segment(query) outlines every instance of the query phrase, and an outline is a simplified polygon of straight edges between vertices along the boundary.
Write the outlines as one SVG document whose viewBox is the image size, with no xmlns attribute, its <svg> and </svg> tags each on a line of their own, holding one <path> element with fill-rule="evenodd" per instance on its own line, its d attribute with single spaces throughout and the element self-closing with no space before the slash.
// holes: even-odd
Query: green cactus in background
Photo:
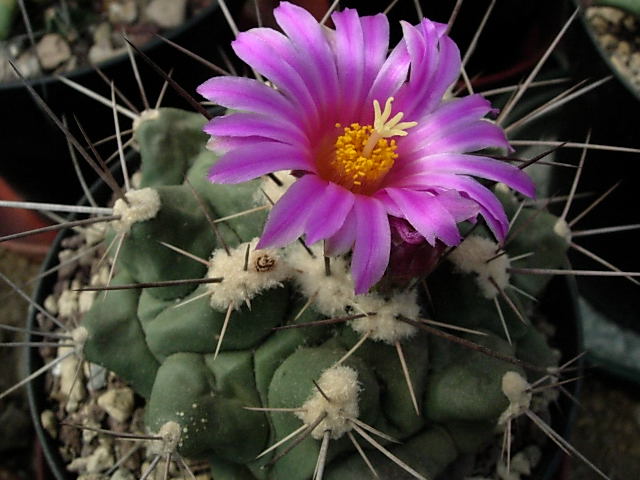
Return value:
<svg viewBox="0 0 640 480">
<path fill-rule="evenodd" d="M 11 25 L 17 9 L 17 4 L 16 0 L 0 0 L 0 40 L 5 40 L 9 36 Z"/>
<path fill-rule="evenodd" d="M 327 270 L 321 251 L 294 243 L 282 251 L 253 249 L 269 204 L 285 189 L 268 180 L 235 186 L 209 184 L 204 174 L 217 158 L 205 149 L 201 115 L 163 108 L 136 128 L 143 170 L 138 190 L 132 190 L 114 209 L 122 215 L 108 235 L 123 238 L 113 285 L 221 277 L 221 282 L 111 291 L 98 297 L 79 328 L 87 330 L 84 352 L 87 359 L 119 374 L 146 400 L 146 428 L 166 439 L 163 445 L 185 456 L 209 458 L 214 479 L 308 479 L 313 477 L 319 456 L 326 461 L 326 479 L 368 478 L 371 468 L 382 478 L 403 478 L 401 474 L 434 479 L 462 457 L 479 453 L 494 437 L 496 428 L 529 407 L 528 385 L 555 367 L 558 358 L 539 332 L 524 318 L 534 305 L 529 298 L 510 295 L 513 308 L 507 308 L 499 292 L 508 284 L 537 296 L 545 289 L 548 277 L 507 274 L 510 259 L 522 257 L 517 266 L 561 268 L 567 246 L 561 220 L 544 211 L 520 206 L 519 200 L 499 186 L 495 188 L 510 218 L 517 215 L 511 231 L 526 227 L 528 234 L 515 236 L 506 244 L 506 254 L 495 256 L 497 246 L 486 228 L 478 226 L 429 278 L 431 307 L 411 290 L 392 290 L 355 297 L 344 260 L 334 259 Z M 471 349 L 421 330 L 433 312 L 437 321 L 468 330 L 459 336 L 476 347 Z M 211 225 L 207 218 L 220 219 L 242 211 L 253 212 Z M 496 303 L 502 303 L 503 325 L 496 313 Z M 204 259 L 205 265 L 176 250 Z"/>
</svg>

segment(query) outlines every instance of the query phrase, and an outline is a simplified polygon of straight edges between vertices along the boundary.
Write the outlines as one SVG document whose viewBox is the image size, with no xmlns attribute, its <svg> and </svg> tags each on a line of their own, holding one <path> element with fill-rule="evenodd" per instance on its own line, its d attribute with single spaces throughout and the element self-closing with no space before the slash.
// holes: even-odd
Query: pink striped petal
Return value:
<svg viewBox="0 0 640 480">
<path fill-rule="evenodd" d="M 396 105 L 399 111 L 404 112 L 408 120 L 418 119 L 430 112 L 440 103 L 445 92 L 456 80 L 459 76 L 461 61 L 459 50 L 454 42 L 447 36 L 441 36 L 442 29 L 435 23 L 425 19 L 418 27 L 412 27 L 404 22 L 403 27 L 404 35 L 411 53 L 411 66 L 412 72 L 410 80 L 398 93 L 398 101 Z"/>
<path fill-rule="evenodd" d="M 293 184 L 270 211 L 263 233 L 256 247 L 258 249 L 271 247 L 280 248 L 294 241 L 303 234 L 307 220 L 315 203 L 323 194 L 328 184 L 314 175 L 304 175 Z"/>
<path fill-rule="evenodd" d="M 381 13 L 377 15 L 361 17 L 361 21 L 363 33 L 365 40 L 365 62 L 364 81 L 365 89 L 369 91 L 384 63 L 389 49 L 389 25 L 387 17 Z"/>
<path fill-rule="evenodd" d="M 354 9 L 346 9 L 341 12 L 333 13 L 332 18 L 336 27 L 334 48 L 337 67 L 338 79 L 342 86 L 348 86 L 348 88 L 343 88 L 341 94 L 340 110 L 338 119 L 340 123 L 347 124 L 351 123 L 355 117 L 355 112 L 361 108 L 368 86 L 364 84 L 365 58 L 365 41 L 359 16 Z"/>
<path fill-rule="evenodd" d="M 530 197 L 535 196 L 535 185 L 529 176 L 524 172 L 511 164 L 486 157 L 472 155 L 443 153 L 428 156 L 404 165 L 394 172 L 394 181 L 404 176 L 409 177 L 413 175 L 432 173 L 451 173 L 475 176 L 503 183 L 523 194 Z"/>
<path fill-rule="evenodd" d="M 350 251 L 355 241 L 356 235 L 356 221 L 354 209 L 352 208 L 339 230 L 332 236 L 325 240 L 324 248 L 326 256 L 335 256 L 342 255 Z"/>
<path fill-rule="evenodd" d="M 337 106 L 340 88 L 338 82 L 334 55 L 329 44 L 322 26 L 315 20 L 311 14 L 304 9 L 286 2 L 282 2 L 274 11 L 274 15 L 277 22 L 299 53 L 310 59 L 310 64 L 312 68 L 311 79 L 304 79 L 312 81 L 315 89 L 322 105 L 333 107 Z"/>
<path fill-rule="evenodd" d="M 509 144 L 502 129 L 494 124 L 487 121 L 478 121 L 474 123 L 452 132 L 435 141 L 425 144 L 419 150 L 420 154 L 424 156 L 441 153 L 462 153 L 478 151 L 487 148 L 497 148 L 509 151 Z"/>
<path fill-rule="evenodd" d="M 218 160 L 211 169 L 209 173 L 209 180 L 214 183 L 238 183 L 250 180 L 266 174 L 283 170 L 291 170 L 314 171 L 315 167 L 307 157 L 306 152 L 292 146 L 275 142 L 255 140 L 245 145 L 232 149 Z"/>
<path fill-rule="evenodd" d="M 459 223 L 476 217 L 480 212 L 480 207 L 476 202 L 468 198 L 462 197 L 457 190 L 445 190 L 438 193 L 437 197 L 440 202 L 453 217 L 456 223 Z"/>
<path fill-rule="evenodd" d="M 390 226 L 384 206 L 376 198 L 358 195 L 355 200 L 354 207 L 356 219 L 356 236 L 351 265 L 352 273 L 354 280 L 356 294 L 364 294 L 376 283 L 382 278 L 388 264 L 390 252 Z"/>
<path fill-rule="evenodd" d="M 431 173 L 405 178 L 403 182 L 396 185 L 407 188 L 418 189 L 430 189 L 436 187 L 442 187 L 459 191 L 478 204 L 480 212 L 496 237 L 501 240 L 505 238 L 508 228 L 509 223 L 502 204 L 492 192 L 481 184 L 472 178 L 462 175 L 435 173 Z"/>
<path fill-rule="evenodd" d="M 340 186 L 329 182 L 323 192 L 322 197 L 318 197 L 307 222 L 305 230 L 306 237 L 305 238 L 306 243 L 310 245 L 320 240 L 333 236 L 343 225 L 348 214 L 351 212 L 355 198 L 354 194 Z"/>
<path fill-rule="evenodd" d="M 401 160 L 419 150 L 423 144 L 437 140 L 450 133 L 458 131 L 475 122 L 479 121 L 487 114 L 494 111 L 488 101 L 479 95 L 470 95 L 470 96 L 454 99 L 443 104 L 423 118 L 418 120 L 418 125 L 412 128 L 409 135 L 398 140 L 398 152 Z"/>
<path fill-rule="evenodd" d="M 305 111 L 305 119 L 309 120 L 313 117 L 317 123 L 319 114 L 313 95 L 304 79 L 303 72 L 313 70 L 311 64 L 313 60 L 308 57 L 301 61 L 290 41 L 282 34 L 271 29 L 259 28 L 240 33 L 232 44 L 232 48 L 239 58 L 273 82 L 284 95 L 295 105 Z M 308 72 L 306 77 L 312 76 Z"/>
<path fill-rule="evenodd" d="M 215 117 L 208 122 L 203 129 L 203 131 L 213 136 L 220 137 L 260 137 L 274 140 L 296 146 L 300 148 L 309 148 L 309 140 L 298 127 L 281 118 L 251 113 L 231 113 L 233 114 Z"/>
<path fill-rule="evenodd" d="M 374 100 L 378 100 L 383 106 L 388 98 L 395 96 L 400 88 L 406 81 L 410 66 L 410 58 L 404 39 L 397 44 L 379 71 L 375 79 L 368 97 L 365 103 L 372 106 Z"/>
<path fill-rule="evenodd" d="M 418 192 L 413 190 L 388 188 L 387 191 L 391 198 L 393 198 L 401 210 L 405 219 L 433 246 L 438 238 L 448 245 L 457 245 L 460 241 L 460 236 L 455 219 L 442 204 L 436 196 L 426 192 Z"/>
<path fill-rule="evenodd" d="M 239 77 L 214 77 L 199 86 L 197 92 L 211 102 L 237 110 L 242 110 L 296 120 L 302 115 L 296 110 L 289 100 L 275 90 L 256 80 Z"/>
</svg>

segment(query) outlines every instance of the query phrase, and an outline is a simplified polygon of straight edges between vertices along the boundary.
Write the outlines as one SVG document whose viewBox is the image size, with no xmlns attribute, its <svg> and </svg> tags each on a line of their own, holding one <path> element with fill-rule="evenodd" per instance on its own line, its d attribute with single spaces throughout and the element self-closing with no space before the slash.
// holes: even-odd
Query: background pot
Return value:
<svg viewBox="0 0 640 480">
<path fill-rule="evenodd" d="M 640 137 L 637 119 L 640 114 L 640 91 L 614 67 L 608 55 L 599 43 L 584 14 L 580 13 L 557 52 L 557 58 L 567 69 L 576 81 L 584 78 L 597 79 L 612 75 L 611 80 L 583 97 L 567 105 L 563 111 L 564 121 L 559 122 L 558 139 L 584 139 L 591 130 L 591 143 L 636 148 L 640 148 Z M 576 280 L 582 300 L 581 307 L 585 316 L 585 343 L 594 365 L 605 367 L 609 372 L 640 383 L 640 365 L 628 363 L 632 359 L 625 353 L 626 335 L 636 335 L 640 333 L 637 317 L 640 307 L 639 287 L 622 278 L 581 277 Z M 598 150 L 589 150 L 579 184 L 579 192 L 593 192 L 592 197 L 575 202 L 568 218 L 573 218 L 608 188 L 621 181 L 617 189 L 575 226 L 573 230 L 586 230 L 612 226 L 640 223 L 636 179 L 628 174 L 640 160 L 640 153 L 614 153 Z M 577 244 L 599 255 L 623 271 L 640 271 L 640 262 L 633 252 L 634 246 L 640 243 L 640 230 L 574 238 Z M 573 268 L 606 270 L 603 266 L 574 251 L 570 256 Z M 554 190 L 567 183 L 575 173 L 565 170 L 557 174 Z M 577 157 L 575 150 L 559 150 L 558 160 L 575 162 Z M 580 0 L 565 1 L 567 12 L 587 3 Z M 611 336 L 603 337 L 603 331 L 608 331 Z"/>
<path fill-rule="evenodd" d="M 0 104 L 2 108 L 2 127 L 0 131 L 0 144 L 4 148 L 0 160 L 0 175 L 28 200 L 71 203 L 75 203 L 82 194 L 69 155 L 64 136 L 38 107 L 24 86 L 19 82 L 0 83 Z M 28 80 L 57 115 L 65 115 L 72 125 L 75 114 L 94 142 L 114 133 L 113 117 L 110 110 L 49 76 Z M 218 62 L 218 45 L 227 46 L 232 38 L 232 34 L 217 3 L 217 1 L 165 36 L 210 61 Z M 157 38 L 141 48 L 166 71 L 174 69 L 173 78 L 189 92 L 195 92 L 195 87 L 213 74 L 210 70 Z M 102 70 L 128 98 L 141 107 L 139 91 L 127 55 L 120 55 L 99 65 Z M 72 80 L 109 98 L 110 88 L 91 67 L 82 67 L 66 76 Z M 164 81 L 145 64 L 143 60 L 137 59 L 146 90 L 153 105 Z M 187 105 L 169 89 L 163 106 Z M 243 2 L 229 2 L 235 16 Z M 95 178 L 90 169 L 82 167 L 89 178 Z"/>
</svg>

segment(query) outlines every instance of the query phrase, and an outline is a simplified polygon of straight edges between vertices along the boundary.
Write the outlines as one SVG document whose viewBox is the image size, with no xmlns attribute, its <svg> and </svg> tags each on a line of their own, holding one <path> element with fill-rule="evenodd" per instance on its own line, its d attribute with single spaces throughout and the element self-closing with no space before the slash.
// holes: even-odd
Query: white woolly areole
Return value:
<svg viewBox="0 0 640 480">
<path fill-rule="evenodd" d="M 522 415 L 530 406 L 532 398 L 532 394 L 529 390 L 530 386 L 528 382 L 518 373 L 514 371 L 507 371 L 502 378 L 502 391 L 509 401 L 509 405 L 505 411 L 501 414 L 498 420 L 498 425 L 501 426 L 511 419 Z"/>
<path fill-rule="evenodd" d="M 157 119 L 161 112 L 157 109 L 146 109 L 139 115 L 134 119 L 132 126 L 134 134 L 142 124 L 147 121 Z"/>
<path fill-rule="evenodd" d="M 254 239 L 248 243 L 243 243 L 234 249 L 230 249 L 230 255 L 223 249 L 216 249 L 211 256 L 209 270 L 207 274 L 207 278 L 223 277 L 223 282 L 216 284 L 209 284 L 208 288 L 211 293 L 210 302 L 212 308 L 222 311 L 226 311 L 231 303 L 236 310 L 244 303 L 250 304 L 250 300 L 263 291 L 276 287 L 282 286 L 282 282 L 290 277 L 291 271 L 287 264 L 283 261 L 277 250 L 273 249 L 254 250 L 258 239 Z M 247 245 L 251 246 L 246 271 L 244 269 Z"/>
<path fill-rule="evenodd" d="M 497 182 L 494 188 L 495 188 L 496 191 L 505 194 L 511 194 L 511 190 L 508 185 L 505 184 L 501 182 Z"/>
<path fill-rule="evenodd" d="M 556 234 L 562 238 L 568 243 L 571 243 L 572 235 L 571 230 L 567 222 L 563 218 L 558 218 L 555 224 L 553 229 Z"/>
<path fill-rule="evenodd" d="M 325 431 L 331 431 L 330 438 L 335 439 L 339 438 L 352 428 L 348 418 L 357 418 L 359 415 L 358 396 L 361 389 L 357 372 L 352 368 L 340 365 L 329 368 L 322 373 L 317 383 L 324 394 L 328 397 L 329 401 L 317 390 L 310 396 L 302 406 L 303 411 L 294 413 L 304 424 L 311 425 L 322 415 L 326 414 L 324 420 L 311 432 L 311 436 L 317 440 L 322 439 Z"/>
<path fill-rule="evenodd" d="M 303 294 L 308 298 L 313 299 L 312 303 L 315 309 L 324 316 L 333 317 L 345 314 L 347 308 L 356 306 L 358 297 L 354 293 L 354 285 L 347 262 L 341 257 L 331 257 L 330 262 L 331 275 L 326 275 L 323 253 L 320 246 L 316 245 L 309 247 L 315 256 L 311 257 L 308 252 L 298 244 L 292 244 L 286 251 L 287 263 L 291 266 L 294 280 Z"/>
<path fill-rule="evenodd" d="M 113 209 L 114 215 L 118 215 L 122 218 L 113 222 L 114 229 L 120 233 L 127 233 L 134 223 L 148 220 L 155 217 L 161 206 L 160 198 L 156 190 L 149 188 L 145 188 L 140 190 L 131 190 L 125 194 L 128 204 L 122 199 L 116 200 Z"/>
<path fill-rule="evenodd" d="M 162 425 L 162 426 L 155 436 L 161 437 L 163 441 L 153 441 L 149 442 L 149 447 L 148 449 L 152 454 L 165 456 L 175 453 L 181 438 L 181 426 L 176 422 L 170 421 Z"/>
<path fill-rule="evenodd" d="M 375 294 L 371 294 L 357 297 L 357 309 L 364 313 L 374 312 L 376 314 L 350 321 L 351 328 L 362 335 L 368 334 L 372 340 L 383 341 L 392 345 L 399 341 L 412 337 L 417 331 L 416 327 L 398 320 L 400 316 L 410 319 L 415 319 L 419 316 L 420 308 L 417 301 L 417 293 L 413 291 L 394 294 L 388 301 Z"/>
<path fill-rule="evenodd" d="M 254 201 L 259 205 L 266 205 L 271 206 L 272 202 L 276 204 L 288 189 L 297 179 L 297 178 L 290 174 L 278 174 L 277 178 L 283 185 L 277 185 L 271 178 L 267 177 L 263 178 L 259 189 L 257 189 L 254 195 Z"/>
<path fill-rule="evenodd" d="M 509 280 L 510 276 L 507 270 L 510 266 L 510 261 L 507 254 L 503 254 L 487 263 L 488 260 L 493 258 L 499 249 L 498 244 L 489 239 L 476 235 L 472 235 L 463 241 L 449 256 L 450 261 L 453 262 L 458 270 L 465 273 L 475 273 L 477 277 L 476 281 L 484 297 L 488 299 L 494 299 L 499 293 L 490 280 L 491 278 L 501 289 L 505 289 L 509 284 Z"/>
<path fill-rule="evenodd" d="M 87 246 L 92 246 L 97 244 L 104 240 L 107 230 L 107 223 L 97 223 L 88 226 L 82 229 L 84 235 L 85 241 Z"/>
</svg>

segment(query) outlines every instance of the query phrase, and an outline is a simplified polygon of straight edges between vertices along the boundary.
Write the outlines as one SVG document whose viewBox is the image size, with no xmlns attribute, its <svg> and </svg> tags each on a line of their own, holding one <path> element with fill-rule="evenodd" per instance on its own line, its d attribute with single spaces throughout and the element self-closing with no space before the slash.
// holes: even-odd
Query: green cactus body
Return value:
<svg viewBox="0 0 640 480">
<path fill-rule="evenodd" d="M 83 323 L 89 334 L 84 349 L 87 358 L 120 374 L 147 400 L 146 425 L 152 433 L 173 422 L 179 426 L 179 454 L 209 458 L 216 480 L 259 479 L 303 480 L 312 478 L 325 437 L 330 435 L 326 477 L 335 480 L 366 478 L 370 471 L 350 437 L 358 432 L 358 441 L 382 479 L 401 478 L 407 473 L 363 439 L 360 429 L 425 478 L 435 478 L 459 458 L 477 453 L 493 436 L 500 415 L 511 405 L 501 386 L 506 372 L 515 372 L 532 382 L 540 374 L 397 323 L 403 327 L 387 340 L 359 321 L 377 322 L 376 317 L 286 329 L 276 327 L 314 322 L 327 318 L 314 295 L 303 288 L 305 272 L 293 261 L 293 253 L 277 258 L 270 253 L 244 260 L 244 245 L 259 234 L 268 208 L 258 181 L 239 186 L 211 185 L 204 176 L 216 157 L 203 149 L 202 121 L 199 115 L 165 108 L 139 126 L 135 138 L 140 145 L 143 173 L 141 186 L 156 190 L 160 201 L 156 214 L 110 233 L 123 236 L 114 284 L 223 276 L 222 283 L 118 291 L 99 296 Z M 436 320 L 484 332 L 485 336 L 468 333 L 461 336 L 496 352 L 544 367 L 553 366 L 556 359 L 541 335 L 528 323 L 523 323 L 480 278 L 484 275 L 454 257 L 428 278 Z M 534 252 L 517 266 L 561 267 L 568 242 L 557 231 L 558 220 L 550 214 L 524 208 L 513 228 L 526 224 L 529 234 L 515 237 L 507 246 L 508 257 Z M 256 460 L 265 449 L 313 421 L 307 418 L 323 401 L 312 381 L 330 381 L 333 373 L 345 376 L 345 389 L 350 390 L 337 411 L 321 410 L 319 425 L 286 455 L 278 458 L 291 444 L 286 442 Z M 251 292 L 226 292 L 225 284 L 245 275 L 269 277 L 277 267 L 287 271 Z M 513 284 L 534 296 L 543 292 L 546 277 L 513 277 Z M 214 219 L 249 210 L 253 211 L 218 224 L 218 231 L 230 253 L 229 257 L 201 210 L 200 199 Z M 401 443 L 393 443 L 353 424 L 350 415 Z M 419 410 L 415 411 L 398 352 L 402 351 Z M 324 269 L 321 255 L 313 259 L 296 243 L 289 250 Z M 511 295 L 515 309 L 525 314 L 532 308 L 532 301 Z M 500 194 L 510 216 L 517 210 L 517 200 L 504 192 Z M 501 302 L 510 336 L 508 340 L 495 309 L 496 300 Z M 211 263 L 211 268 L 170 249 L 162 241 Z M 380 305 L 395 301 L 393 292 L 377 297 Z M 317 289 L 329 289 L 331 278 L 319 279 Z M 243 407 L 297 410 L 291 411 L 254 411 Z M 480 228 L 473 234 L 488 241 L 491 236 Z M 360 348 L 336 366 L 353 346 Z M 334 316 L 354 315 L 353 309 Z M 339 265 L 334 263 L 334 275 L 340 275 Z"/>
</svg>

